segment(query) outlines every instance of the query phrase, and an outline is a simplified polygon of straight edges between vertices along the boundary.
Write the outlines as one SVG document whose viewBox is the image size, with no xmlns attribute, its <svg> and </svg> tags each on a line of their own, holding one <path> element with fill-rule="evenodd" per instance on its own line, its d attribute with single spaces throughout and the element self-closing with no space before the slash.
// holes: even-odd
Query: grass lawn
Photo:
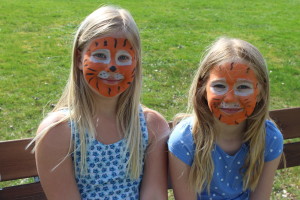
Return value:
<svg viewBox="0 0 300 200">
<path fill-rule="evenodd" d="M 103 4 L 112 4 L 119 5 L 129 10 L 134 17 L 139 27 L 141 35 L 143 52 L 143 88 L 142 103 L 149 107 L 159 111 L 169 120 L 177 113 L 186 111 L 187 92 L 204 48 L 219 36 L 237 37 L 246 40 L 258 47 L 266 59 L 269 67 L 271 83 L 271 109 L 300 106 L 300 17 L 300 5 L 299 0 L 273 1 L 274 0 L 228 1 L 190 0 L 186 1 L 176 0 L 153 0 L 149 1 L 117 0 L 104 1 L 90 0 L 47 0 L 32 1 L 28 0 L 2 0 L 0 10 L 0 140 L 4 140 L 30 137 L 34 136 L 37 127 L 44 114 L 51 110 L 59 97 L 66 82 L 69 72 L 72 37 L 79 23 L 91 12 Z M 272 199 L 300 199 L 300 167 L 277 172 Z"/>
</svg>

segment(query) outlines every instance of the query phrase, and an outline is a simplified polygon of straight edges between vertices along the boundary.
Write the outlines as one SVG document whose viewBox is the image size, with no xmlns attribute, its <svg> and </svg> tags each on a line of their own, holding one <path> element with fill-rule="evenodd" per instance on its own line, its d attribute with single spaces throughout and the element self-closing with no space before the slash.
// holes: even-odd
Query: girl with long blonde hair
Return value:
<svg viewBox="0 0 300 200">
<path fill-rule="evenodd" d="M 273 121 L 269 120 L 269 82 L 267 66 L 261 54 L 256 47 L 249 43 L 239 39 L 222 37 L 215 41 L 208 49 L 197 71 L 190 89 L 189 104 L 192 114 L 181 121 L 177 124 L 168 141 L 170 174 L 174 191 L 175 199 L 191 200 L 196 199 L 269 199 L 276 170 L 281 158 L 283 147 L 283 137 Z"/>
<path fill-rule="evenodd" d="M 136 23 L 128 11 L 114 6 L 102 6 L 86 17 L 79 27 L 74 39 L 71 70 L 68 82 L 60 99 L 51 113 L 43 120 L 38 129 L 35 139 L 35 153 L 38 172 L 43 189 L 48 199 L 167 199 L 167 165 L 166 140 L 169 130 L 167 122 L 157 111 L 140 106 L 140 95 L 142 78 L 141 57 L 141 46 L 139 33 Z"/>
</svg>

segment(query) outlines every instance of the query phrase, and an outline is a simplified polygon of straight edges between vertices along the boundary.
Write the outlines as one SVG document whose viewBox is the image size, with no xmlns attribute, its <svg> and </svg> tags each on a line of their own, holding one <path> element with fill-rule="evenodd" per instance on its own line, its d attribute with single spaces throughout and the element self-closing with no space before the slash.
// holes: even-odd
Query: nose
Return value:
<svg viewBox="0 0 300 200">
<path fill-rule="evenodd" d="M 234 89 L 232 89 L 228 91 L 224 96 L 224 97 L 223 101 L 227 103 L 236 102 L 237 102 L 237 98 L 235 94 Z"/>
<path fill-rule="evenodd" d="M 114 72 L 118 69 L 114 66 L 111 66 L 109 69 L 110 71 Z"/>
</svg>

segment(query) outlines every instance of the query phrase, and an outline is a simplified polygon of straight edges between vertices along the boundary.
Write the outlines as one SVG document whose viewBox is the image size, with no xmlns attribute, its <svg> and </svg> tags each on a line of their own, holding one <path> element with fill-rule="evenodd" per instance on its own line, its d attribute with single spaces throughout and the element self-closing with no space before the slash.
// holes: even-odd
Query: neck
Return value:
<svg viewBox="0 0 300 200">
<path fill-rule="evenodd" d="M 243 122 L 237 125 L 230 125 L 220 122 L 222 121 L 216 120 L 215 119 L 215 123 L 217 132 L 217 138 L 223 139 L 227 139 L 236 140 L 241 139 L 246 126 L 246 121 Z"/>
<path fill-rule="evenodd" d="M 246 121 L 243 122 L 237 125 L 228 125 L 216 119 L 215 122 L 217 134 L 216 137 L 216 143 L 227 153 L 231 155 L 235 154 L 241 146 L 243 141 L 243 136 L 246 125 Z"/>
<path fill-rule="evenodd" d="M 98 94 L 94 94 L 93 97 L 96 103 L 95 106 L 96 116 L 100 116 L 113 117 L 113 119 L 116 115 L 116 109 L 118 101 L 118 95 L 113 97 L 108 97 L 102 96 Z"/>
</svg>

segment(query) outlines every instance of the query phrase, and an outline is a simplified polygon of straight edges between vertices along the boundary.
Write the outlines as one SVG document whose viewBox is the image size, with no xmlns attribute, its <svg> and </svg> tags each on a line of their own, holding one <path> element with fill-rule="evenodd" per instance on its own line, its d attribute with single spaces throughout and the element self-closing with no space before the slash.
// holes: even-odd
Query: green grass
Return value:
<svg viewBox="0 0 300 200">
<path fill-rule="evenodd" d="M 170 121 L 177 112 L 186 112 L 187 93 L 191 80 L 198 65 L 203 49 L 219 36 L 237 37 L 246 40 L 258 47 L 266 59 L 269 67 L 271 83 L 271 109 L 300 106 L 300 36 L 300 5 L 299 0 L 274 1 L 270 0 L 236 1 L 207 1 L 191 0 L 187 1 L 175 0 L 170 1 L 162 0 L 143 1 L 125 0 L 96 1 L 88 0 L 53 0 L 49 1 L 9 0 L 2 0 L 0 7 L 0 103 L 0 140 L 33 137 L 44 112 L 48 112 L 60 96 L 69 74 L 70 56 L 72 37 L 79 23 L 91 12 L 102 4 L 116 4 L 128 9 L 134 17 L 140 29 L 143 54 L 143 88 L 142 103 L 149 107 L 159 111 Z M 300 171 L 299 167 L 284 172 L 278 172 L 274 186 L 273 199 L 284 199 L 285 194 L 290 199 L 300 199 L 299 188 L 300 184 L 299 175 Z"/>
</svg>

